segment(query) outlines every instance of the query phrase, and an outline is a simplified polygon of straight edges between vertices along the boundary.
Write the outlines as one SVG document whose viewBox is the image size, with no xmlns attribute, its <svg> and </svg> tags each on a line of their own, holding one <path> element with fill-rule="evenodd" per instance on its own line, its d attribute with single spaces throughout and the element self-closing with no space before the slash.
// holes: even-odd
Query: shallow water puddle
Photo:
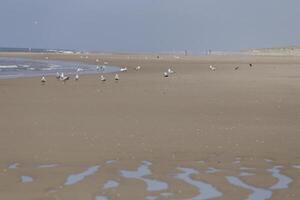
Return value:
<svg viewBox="0 0 300 200">
<path fill-rule="evenodd" d="M 97 166 L 93 166 L 84 171 L 84 172 L 76 174 L 73 174 L 69 176 L 68 177 L 65 183 L 63 184 L 66 185 L 72 185 L 77 183 L 81 181 L 85 178 L 95 173 L 99 170 L 100 166 L 98 164 Z"/>
<path fill-rule="evenodd" d="M 296 169 L 300 169 L 300 165 L 293 165 L 292 167 Z"/>
<path fill-rule="evenodd" d="M 278 182 L 269 188 L 272 190 L 281 189 L 287 189 L 289 185 L 293 180 L 289 177 L 285 175 L 281 174 L 281 172 L 282 166 L 275 166 L 272 168 L 267 170 L 267 171 L 272 173 L 272 176 L 278 179 Z"/>
<path fill-rule="evenodd" d="M 214 167 L 209 167 L 205 172 L 209 174 L 211 174 L 216 173 L 222 171 L 220 169 L 212 168 Z"/>
<path fill-rule="evenodd" d="M 33 178 L 29 176 L 21 176 L 21 182 L 24 183 L 28 183 L 33 182 Z"/>
<path fill-rule="evenodd" d="M 104 196 L 97 196 L 96 195 L 95 200 L 108 200 L 108 198 Z"/>
<path fill-rule="evenodd" d="M 53 168 L 58 166 L 58 164 L 47 164 L 43 165 L 38 165 L 37 168 Z"/>
<path fill-rule="evenodd" d="M 104 163 L 108 164 L 112 164 L 118 162 L 115 160 L 109 160 Z"/>
<path fill-rule="evenodd" d="M 254 173 L 244 172 L 240 172 L 239 176 L 243 177 L 244 176 L 254 176 L 255 174 Z"/>
<path fill-rule="evenodd" d="M 12 163 L 14 164 L 10 164 L 8 167 L 8 169 L 17 169 L 20 164 L 18 163 Z"/>
<path fill-rule="evenodd" d="M 159 191 L 168 189 L 168 184 L 164 182 L 152 179 L 145 178 L 145 176 L 148 176 L 152 174 L 150 170 L 149 171 L 149 166 L 153 163 L 147 162 L 149 161 L 144 161 L 142 165 L 140 165 L 136 171 L 132 171 L 122 170 L 120 171 L 122 176 L 126 178 L 136 179 L 141 180 L 145 182 L 147 186 L 147 191 Z"/>
<path fill-rule="evenodd" d="M 193 200 L 203 200 L 215 198 L 222 196 L 223 194 L 216 189 L 216 188 L 209 184 L 198 180 L 194 180 L 189 176 L 196 174 L 200 173 L 199 172 L 193 169 L 189 168 L 178 168 L 178 169 L 183 172 L 179 174 L 175 177 L 178 179 L 182 180 L 187 183 L 197 188 L 200 194 L 190 199 Z"/>
<path fill-rule="evenodd" d="M 119 183 L 113 180 L 108 180 L 110 181 L 107 181 L 104 185 L 103 189 L 108 189 L 115 188 L 119 186 Z"/>
<path fill-rule="evenodd" d="M 266 200 L 272 197 L 272 192 L 268 190 L 262 188 L 258 188 L 251 185 L 249 185 L 245 183 L 237 177 L 231 176 L 227 176 L 226 178 L 230 184 L 246 189 L 253 191 L 253 193 L 249 195 L 247 199 L 245 200 Z"/>
<path fill-rule="evenodd" d="M 155 200 L 159 198 L 156 196 L 148 196 L 147 195 L 146 200 Z"/>
<path fill-rule="evenodd" d="M 167 197 L 173 196 L 175 194 L 168 192 L 163 192 L 165 193 L 160 193 L 160 196 Z"/>
</svg>

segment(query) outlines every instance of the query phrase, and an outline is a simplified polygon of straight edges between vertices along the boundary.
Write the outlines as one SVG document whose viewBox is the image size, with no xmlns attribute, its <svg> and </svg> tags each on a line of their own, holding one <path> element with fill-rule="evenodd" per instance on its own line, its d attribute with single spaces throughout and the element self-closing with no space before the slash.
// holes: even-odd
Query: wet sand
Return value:
<svg viewBox="0 0 300 200">
<path fill-rule="evenodd" d="M 155 55 L 98 55 L 94 54 L 88 55 L 88 60 L 77 55 L 37 54 L 21 54 L 0 54 L 2 56 L 11 56 L 68 60 L 77 60 L 93 64 L 98 57 L 100 65 L 106 62 L 112 65 L 128 67 L 128 72 L 120 73 L 120 80 L 115 82 L 112 74 L 106 75 L 107 81 L 103 84 L 97 75 L 82 75 L 79 81 L 70 80 L 65 85 L 54 77 L 48 77 L 45 85 L 40 84 L 40 78 L 23 78 L 8 80 L 0 80 L 0 103 L 1 107 L 0 124 L 0 199 L 17 200 L 96 199 L 96 196 L 104 196 L 110 199 L 145 199 L 150 196 L 155 196 L 159 199 L 187 199 L 199 196 L 197 187 L 177 177 L 182 171 L 177 167 L 195 169 L 198 173 L 190 175 L 191 179 L 209 184 L 222 194 L 218 199 L 245 199 L 252 193 L 251 189 L 243 188 L 229 183 L 228 177 L 237 177 L 245 183 L 249 185 L 271 191 L 272 195 L 271 199 L 300 199 L 300 169 L 292 166 L 300 164 L 300 57 L 229 56 L 180 57 L 161 55 L 159 59 Z M 142 161 L 149 161 L 151 174 L 140 179 L 122 177 L 121 170 L 134 171 L 143 165 Z M 281 166 L 280 173 L 292 179 L 287 188 L 271 189 L 279 180 L 269 170 L 275 166 Z M 65 185 L 69 175 L 82 173 L 90 167 L 100 165 L 99 170 L 75 184 Z M 167 183 L 168 189 L 148 191 L 144 178 Z M 176 73 L 165 79 L 162 74 L 171 64 Z M 103 187 L 110 179 L 119 183 L 116 188 L 104 189 Z M 213 72 L 207 67 L 212 63 L 218 69 Z M 241 172 L 253 173 L 253 176 L 240 176 Z M 210 169 L 207 174 L 208 167 L 220 169 L 220 172 Z M 138 71 L 133 69 L 139 65 L 143 68 Z M 22 176 L 27 180 L 33 181 L 22 183 Z M 249 67 L 248 63 L 254 63 L 253 68 Z M 233 69 L 239 65 L 238 71 Z M 173 193 L 164 195 L 160 193 Z M 117 162 L 106 162 L 113 160 Z"/>
</svg>

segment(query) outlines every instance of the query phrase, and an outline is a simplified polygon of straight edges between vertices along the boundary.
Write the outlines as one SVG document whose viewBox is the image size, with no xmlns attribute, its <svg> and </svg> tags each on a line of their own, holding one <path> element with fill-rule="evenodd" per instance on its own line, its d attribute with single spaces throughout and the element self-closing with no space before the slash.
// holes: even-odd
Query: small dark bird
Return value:
<svg viewBox="0 0 300 200">
<path fill-rule="evenodd" d="M 240 69 L 239 68 L 239 66 L 237 66 L 233 69 L 236 70 Z"/>
<path fill-rule="evenodd" d="M 251 67 L 254 65 L 251 63 L 248 65 Z"/>
</svg>

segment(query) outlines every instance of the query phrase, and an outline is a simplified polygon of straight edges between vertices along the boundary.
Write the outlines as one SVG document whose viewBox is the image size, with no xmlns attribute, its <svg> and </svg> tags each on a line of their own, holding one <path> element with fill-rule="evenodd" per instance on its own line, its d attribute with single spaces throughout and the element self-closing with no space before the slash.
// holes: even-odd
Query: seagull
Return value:
<svg viewBox="0 0 300 200">
<path fill-rule="evenodd" d="M 60 75 L 58 71 L 56 74 L 56 78 L 59 79 L 60 79 Z"/>
<path fill-rule="evenodd" d="M 251 67 L 254 65 L 251 63 L 248 65 Z"/>
<path fill-rule="evenodd" d="M 240 69 L 239 68 L 239 66 L 237 66 L 233 69 L 236 70 Z"/>
<path fill-rule="evenodd" d="M 64 73 L 61 73 L 60 80 L 62 80 L 64 82 L 70 79 L 69 78 L 69 77 L 64 75 Z"/>
<path fill-rule="evenodd" d="M 126 72 L 127 71 L 127 67 L 124 67 L 119 70 L 122 72 Z"/>
<path fill-rule="evenodd" d="M 100 67 L 98 66 L 97 65 L 96 70 L 99 71 Z"/>
<path fill-rule="evenodd" d="M 81 68 L 77 68 L 77 72 L 83 71 L 83 69 Z"/>
<path fill-rule="evenodd" d="M 141 66 L 138 66 L 134 69 L 137 71 L 141 69 Z"/>
<path fill-rule="evenodd" d="M 45 76 L 42 76 L 41 81 L 43 83 L 47 82 L 46 81 Z"/>
<path fill-rule="evenodd" d="M 166 72 L 164 72 L 163 75 L 164 77 L 168 77 L 170 75 Z"/>
<path fill-rule="evenodd" d="M 101 71 L 104 72 L 106 67 L 104 64 L 102 67 L 101 65 Z"/>
<path fill-rule="evenodd" d="M 106 78 L 102 75 L 101 74 L 100 79 L 103 83 L 104 82 L 106 81 Z"/>
<path fill-rule="evenodd" d="M 64 76 L 62 79 L 62 80 L 65 84 L 65 81 L 69 80 L 69 77 L 68 76 Z"/>
<path fill-rule="evenodd" d="M 64 78 L 65 77 L 63 71 L 60 76 L 60 80 L 63 80 Z"/>
<path fill-rule="evenodd" d="M 174 71 L 170 68 L 168 70 L 169 75 L 170 74 L 172 74 L 176 72 Z"/>
<path fill-rule="evenodd" d="M 215 71 L 216 69 L 216 67 L 215 67 L 211 65 L 209 66 L 210 70 Z"/>
<path fill-rule="evenodd" d="M 78 81 L 79 79 L 79 74 L 76 74 L 75 79 L 75 81 Z"/>
<path fill-rule="evenodd" d="M 119 75 L 117 73 L 114 78 L 115 78 L 116 81 L 120 80 L 119 79 Z"/>
</svg>

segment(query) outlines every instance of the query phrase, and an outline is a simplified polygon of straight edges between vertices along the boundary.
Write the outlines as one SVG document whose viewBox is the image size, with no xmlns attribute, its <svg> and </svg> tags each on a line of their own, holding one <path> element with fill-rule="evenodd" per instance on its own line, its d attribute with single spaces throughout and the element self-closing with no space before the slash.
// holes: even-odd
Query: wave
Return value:
<svg viewBox="0 0 300 200">
<path fill-rule="evenodd" d="M 14 69 L 19 67 L 16 65 L 0 65 L 0 69 Z"/>
</svg>

